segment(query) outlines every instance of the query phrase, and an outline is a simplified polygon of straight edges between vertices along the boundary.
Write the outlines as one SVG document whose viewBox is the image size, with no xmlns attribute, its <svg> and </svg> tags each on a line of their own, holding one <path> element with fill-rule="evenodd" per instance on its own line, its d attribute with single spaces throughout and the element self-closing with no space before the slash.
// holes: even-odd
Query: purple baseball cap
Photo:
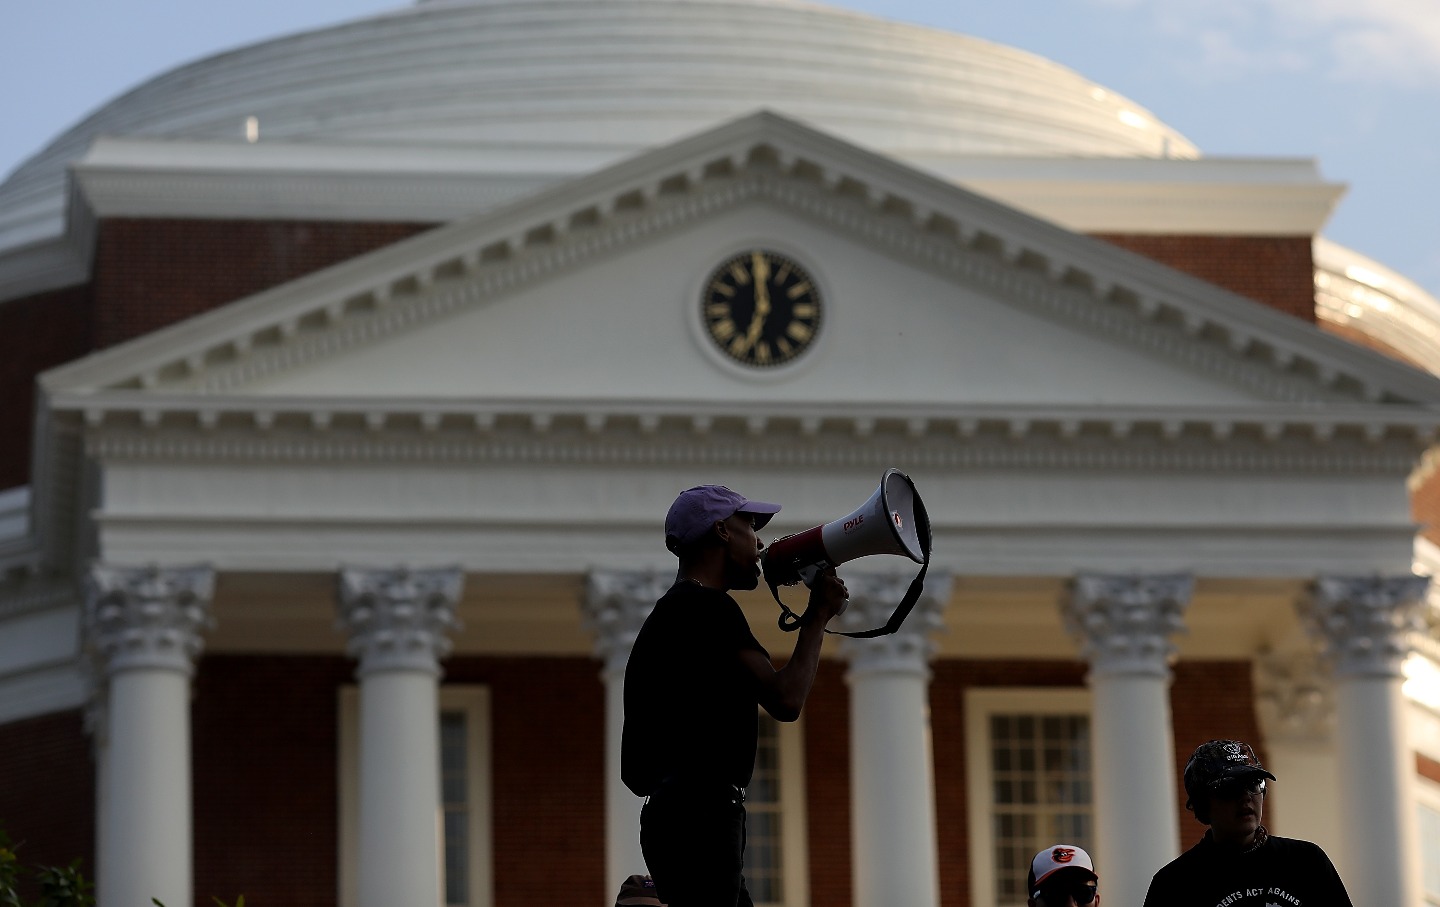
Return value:
<svg viewBox="0 0 1440 907">
<path fill-rule="evenodd" d="M 722 485 L 704 485 L 692 487 L 681 493 L 671 505 L 665 520 L 666 547 L 673 552 L 702 538 L 715 522 L 724 520 L 737 513 L 752 514 L 755 518 L 755 528 L 760 530 L 782 507 L 778 504 L 751 500 Z"/>
</svg>

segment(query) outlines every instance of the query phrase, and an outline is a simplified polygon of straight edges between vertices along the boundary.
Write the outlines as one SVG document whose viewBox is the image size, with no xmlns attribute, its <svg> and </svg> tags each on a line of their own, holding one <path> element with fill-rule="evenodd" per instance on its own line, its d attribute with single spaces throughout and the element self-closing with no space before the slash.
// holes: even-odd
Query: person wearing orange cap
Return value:
<svg viewBox="0 0 1440 907">
<path fill-rule="evenodd" d="M 1271 835 L 1262 823 L 1268 782 L 1277 778 L 1262 766 L 1252 747 L 1240 740 L 1211 740 L 1197 747 L 1184 768 L 1183 781 L 1188 798 L 1185 806 L 1210 829 L 1196 845 L 1159 870 L 1153 877 L 1143 907 L 1353 907 L 1340 876 L 1323 849 L 1311 842 Z"/>
<path fill-rule="evenodd" d="M 1037 853 L 1032 860 L 1027 879 L 1027 907 L 1100 907 L 1098 880 L 1091 857 L 1085 850 L 1074 844 L 1056 844 Z"/>
</svg>

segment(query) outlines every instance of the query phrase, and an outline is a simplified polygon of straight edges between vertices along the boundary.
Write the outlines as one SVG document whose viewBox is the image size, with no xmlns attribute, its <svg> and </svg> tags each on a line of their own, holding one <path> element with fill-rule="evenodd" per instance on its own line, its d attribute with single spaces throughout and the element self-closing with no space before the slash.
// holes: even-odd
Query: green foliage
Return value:
<svg viewBox="0 0 1440 907">
<path fill-rule="evenodd" d="M 19 861 L 8 835 L 3 828 L 0 828 L 0 907 L 24 907 L 19 897 L 16 887 L 20 873 Z"/>
<path fill-rule="evenodd" d="M 41 888 L 41 897 L 34 907 L 93 907 L 95 900 L 92 894 L 93 886 L 79 871 L 80 860 L 78 858 L 65 867 L 42 867 L 35 873 Z"/>
<path fill-rule="evenodd" d="M 244 907 L 245 903 L 243 894 L 236 899 L 234 907 Z M 217 897 L 216 897 L 211 896 L 217 907 L 230 907 Z M 152 898 L 152 903 L 157 907 L 164 907 L 164 904 L 157 899 Z"/>
<path fill-rule="evenodd" d="M 67 867 L 39 867 L 28 875 L 37 881 L 40 891 L 40 900 L 28 904 L 20 898 L 17 886 L 24 872 L 17 853 L 19 845 L 13 845 L 4 829 L 0 827 L 0 907 L 93 907 L 95 900 L 91 892 L 93 885 L 79 870 L 80 859 L 76 859 Z"/>
<path fill-rule="evenodd" d="M 94 907 L 93 885 L 79 870 L 80 862 L 78 858 L 65 867 L 44 866 L 36 868 L 33 872 L 25 873 L 17 855 L 18 845 L 13 845 L 5 829 L 0 826 L 0 907 Z M 39 884 L 40 899 L 29 903 L 20 898 L 18 884 L 23 875 L 27 875 Z M 244 897 L 239 896 L 233 907 L 245 907 Z M 212 898 L 218 907 L 231 907 L 218 898 Z M 155 907 L 165 907 L 158 899 L 151 898 Z"/>
</svg>

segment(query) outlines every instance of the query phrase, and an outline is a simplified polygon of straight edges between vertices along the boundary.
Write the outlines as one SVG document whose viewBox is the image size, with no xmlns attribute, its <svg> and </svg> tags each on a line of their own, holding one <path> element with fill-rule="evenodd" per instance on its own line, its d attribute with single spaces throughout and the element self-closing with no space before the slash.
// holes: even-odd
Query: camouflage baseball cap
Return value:
<svg viewBox="0 0 1440 907">
<path fill-rule="evenodd" d="M 1183 783 L 1188 797 L 1186 807 L 1191 808 L 1196 797 L 1203 790 L 1209 790 L 1229 779 L 1259 775 L 1274 781 L 1276 777 L 1262 766 L 1252 747 L 1238 740 L 1219 739 L 1206 742 L 1197 747 L 1187 763 L 1183 775 Z"/>
</svg>

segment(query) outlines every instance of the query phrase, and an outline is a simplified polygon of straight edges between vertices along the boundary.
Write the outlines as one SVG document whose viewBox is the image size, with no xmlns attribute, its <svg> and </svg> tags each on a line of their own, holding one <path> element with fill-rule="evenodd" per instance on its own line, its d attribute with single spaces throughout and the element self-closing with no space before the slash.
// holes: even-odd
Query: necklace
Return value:
<svg viewBox="0 0 1440 907">
<path fill-rule="evenodd" d="M 1243 853 L 1249 853 L 1255 851 L 1265 844 L 1268 838 L 1268 832 L 1263 825 L 1258 825 L 1255 837 L 1253 844 L 1248 848 L 1243 851 Z"/>
</svg>

